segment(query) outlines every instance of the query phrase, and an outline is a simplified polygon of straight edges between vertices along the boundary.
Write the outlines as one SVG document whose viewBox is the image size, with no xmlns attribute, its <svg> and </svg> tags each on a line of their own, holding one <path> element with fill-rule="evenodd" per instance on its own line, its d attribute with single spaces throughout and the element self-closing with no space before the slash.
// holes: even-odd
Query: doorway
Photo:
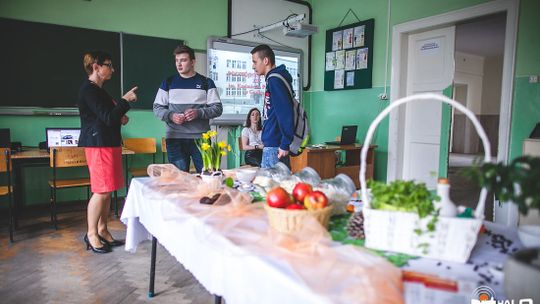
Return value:
<svg viewBox="0 0 540 304">
<path fill-rule="evenodd" d="M 478 26 L 477 22 L 485 22 L 492 16 L 503 17 L 503 55 L 499 58 L 501 74 L 499 82 L 498 114 L 492 114 L 499 118 L 492 130 L 496 135 L 493 149 L 499 161 L 507 161 L 508 149 L 511 103 L 512 99 L 513 71 L 517 22 L 517 5 L 512 0 L 501 0 L 475 6 L 394 26 L 393 31 L 391 100 L 395 100 L 408 95 L 410 83 L 409 70 L 413 69 L 409 60 L 409 45 L 411 36 L 439 29 L 454 27 L 458 33 L 461 27 L 471 27 Z M 391 113 L 389 131 L 388 180 L 405 179 L 412 179 L 406 175 L 403 169 L 409 167 L 426 166 L 422 163 L 416 164 L 414 158 L 404 159 L 405 153 L 407 134 L 405 129 L 408 107 L 404 107 L 399 110 Z M 455 158 L 449 160 L 448 155 L 443 148 L 449 148 L 452 153 L 466 147 L 473 155 L 478 152 L 480 142 L 470 134 L 474 133 L 474 129 L 466 124 L 458 122 L 460 113 L 453 113 L 455 125 L 451 128 L 450 134 L 439 134 L 443 147 L 439 146 L 437 150 L 443 151 L 439 157 L 438 168 L 433 165 L 432 172 L 439 174 L 454 165 Z M 454 88 L 449 92 L 464 97 L 461 101 L 479 108 L 472 111 L 476 114 L 482 114 L 482 102 L 470 103 L 479 99 L 470 95 L 479 89 L 472 86 L 469 81 L 457 81 L 453 76 L 451 81 L 446 84 L 448 88 Z M 456 58 L 472 58 L 477 55 L 465 52 L 456 47 Z M 465 203 L 458 197 L 457 204 L 465 205 Z M 468 196 L 474 191 L 464 190 Z M 490 117 L 485 119 L 492 121 L 496 118 Z M 471 76 L 470 71 L 466 71 L 466 76 Z M 457 32 L 456 43 L 460 39 Z M 451 68 L 453 73 L 457 64 Z M 487 218 L 492 218 L 492 211 Z M 476 201 L 471 204 L 476 207 Z M 453 165 L 448 166 L 451 160 Z M 477 197 L 479 192 L 474 192 Z M 488 95 L 493 92 L 489 90 Z"/>
</svg>

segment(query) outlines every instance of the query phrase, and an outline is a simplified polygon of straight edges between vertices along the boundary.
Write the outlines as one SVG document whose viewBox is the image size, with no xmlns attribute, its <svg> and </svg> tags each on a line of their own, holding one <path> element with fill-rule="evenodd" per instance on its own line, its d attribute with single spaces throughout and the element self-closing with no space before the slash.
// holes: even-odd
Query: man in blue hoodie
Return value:
<svg viewBox="0 0 540 304">
<path fill-rule="evenodd" d="M 284 77 L 292 88 L 292 78 L 284 65 L 276 66 L 275 61 L 275 55 L 272 49 L 266 45 L 260 45 L 251 50 L 253 67 L 256 74 L 265 76 L 266 87 L 263 110 L 263 118 L 264 122 L 261 138 L 264 144 L 261 167 L 266 168 L 273 167 L 279 160 L 289 166 L 289 146 L 292 142 L 294 131 L 294 118 L 293 105 L 289 91 L 284 82 L 277 77 L 268 78 L 269 75 L 275 73 L 279 74 Z"/>
</svg>

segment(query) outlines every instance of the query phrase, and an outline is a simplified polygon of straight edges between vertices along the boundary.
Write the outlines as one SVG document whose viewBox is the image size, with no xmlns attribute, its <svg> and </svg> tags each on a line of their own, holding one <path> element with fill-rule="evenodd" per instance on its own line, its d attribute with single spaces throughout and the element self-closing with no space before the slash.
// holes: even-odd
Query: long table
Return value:
<svg viewBox="0 0 540 304">
<path fill-rule="evenodd" d="M 212 294 L 224 297 L 228 303 L 333 303 L 323 294 L 315 294 L 308 284 L 297 277 L 297 273 L 289 265 L 270 255 L 253 254 L 208 224 L 208 220 L 186 213 L 180 218 L 166 218 L 171 215 L 168 211 L 172 203 L 165 199 L 158 199 L 145 185 L 150 182 L 150 178 L 137 178 L 132 181 L 121 218 L 122 222 L 127 226 L 125 250 L 134 252 L 141 241 L 153 239 L 152 254 L 152 263 L 155 263 L 156 246 L 157 240 Z M 468 264 L 454 263 L 422 258 L 410 260 L 407 265 L 403 266 L 404 270 L 417 271 L 459 281 L 460 288 L 472 291 L 480 285 L 488 285 L 499 295 L 504 295 L 502 277 L 491 274 L 491 267 L 501 267 L 509 254 L 522 247 L 517 238 L 516 231 L 496 224 L 485 222 L 488 233 L 481 235 Z M 446 303 L 461 303 L 468 294 L 461 294 L 453 297 L 455 302 L 450 301 Z M 151 268 L 150 297 L 153 293 L 153 267 Z M 349 278 L 343 277 L 343 285 Z M 422 298 L 423 294 L 416 293 L 416 296 Z M 418 301 L 408 302 L 417 304 L 422 303 Z M 328 278 L 321 277 L 322 282 Z"/>
</svg>

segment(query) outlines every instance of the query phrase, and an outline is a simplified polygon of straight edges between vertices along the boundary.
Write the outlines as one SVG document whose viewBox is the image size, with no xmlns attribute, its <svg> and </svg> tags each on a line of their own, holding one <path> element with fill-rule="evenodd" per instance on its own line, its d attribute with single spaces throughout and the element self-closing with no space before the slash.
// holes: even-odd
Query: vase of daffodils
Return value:
<svg viewBox="0 0 540 304">
<path fill-rule="evenodd" d="M 197 146 L 201 154 L 203 162 L 203 167 L 201 177 L 204 181 L 216 183 L 219 178 L 219 185 L 221 185 L 223 175 L 221 169 L 220 169 L 222 157 L 231 151 L 231 146 L 223 141 L 217 142 L 217 132 L 212 130 L 209 131 L 202 134 L 201 138 L 197 140 Z"/>
</svg>

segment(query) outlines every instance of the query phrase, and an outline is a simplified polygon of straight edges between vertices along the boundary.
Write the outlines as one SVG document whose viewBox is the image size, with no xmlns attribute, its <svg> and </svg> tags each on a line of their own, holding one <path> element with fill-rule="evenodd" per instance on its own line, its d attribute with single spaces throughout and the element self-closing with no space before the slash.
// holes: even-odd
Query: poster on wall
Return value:
<svg viewBox="0 0 540 304">
<path fill-rule="evenodd" d="M 363 49 L 358 49 L 356 55 L 356 69 L 366 69 L 368 65 L 367 61 L 368 57 L 368 48 L 361 48 Z"/>
<path fill-rule="evenodd" d="M 334 88 L 336 89 L 340 89 L 344 88 L 344 70 L 335 70 Z"/>
<path fill-rule="evenodd" d="M 354 28 L 354 47 L 360 47 L 364 46 L 364 38 L 365 26 L 359 26 Z"/>
<path fill-rule="evenodd" d="M 336 63 L 336 59 L 335 52 L 328 52 L 327 54 L 326 52 L 325 70 L 326 71 L 331 71 L 335 70 Z"/>
<path fill-rule="evenodd" d="M 342 31 L 338 31 L 333 33 L 332 47 L 332 51 L 342 50 L 343 40 Z"/>
<path fill-rule="evenodd" d="M 348 28 L 343 31 L 343 49 L 349 49 L 353 47 L 353 30 L 352 28 Z"/>
<path fill-rule="evenodd" d="M 324 90 L 342 90 L 372 88 L 372 83 L 373 57 L 375 54 L 373 41 L 374 35 L 374 19 L 370 19 L 338 27 L 326 31 L 325 58 Z"/>
<path fill-rule="evenodd" d="M 335 69 L 344 69 L 345 65 L 345 51 L 343 50 L 336 52 L 336 64 Z"/>
</svg>

